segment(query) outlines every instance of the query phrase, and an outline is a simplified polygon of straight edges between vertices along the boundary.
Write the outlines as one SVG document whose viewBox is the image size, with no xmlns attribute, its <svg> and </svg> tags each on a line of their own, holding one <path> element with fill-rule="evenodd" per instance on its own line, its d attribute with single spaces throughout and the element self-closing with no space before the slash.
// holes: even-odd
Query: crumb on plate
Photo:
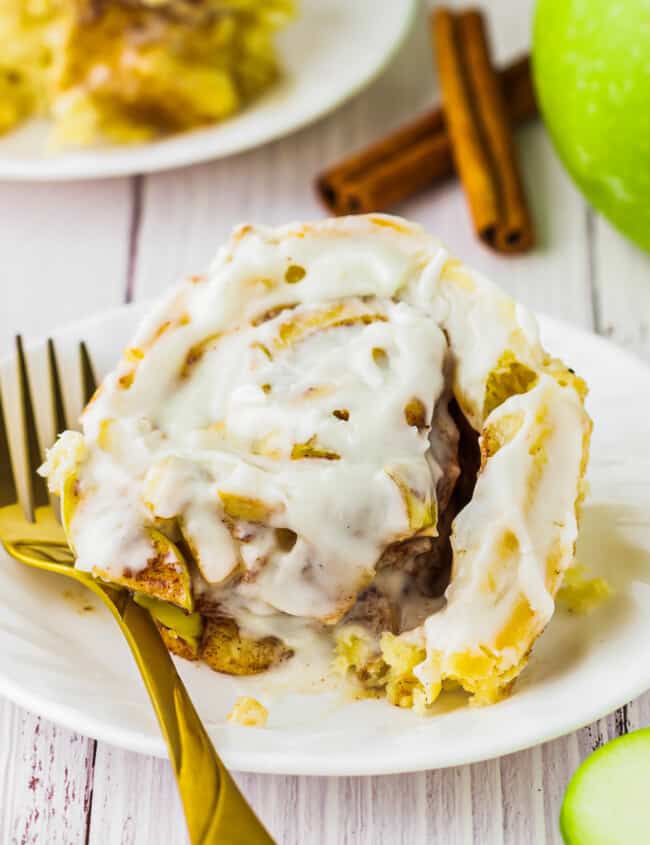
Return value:
<svg viewBox="0 0 650 845">
<path fill-rule="evenodd" d="M 589 578 L 587 567 L 579 563 L 575 563 L 566 570 L 563 584 L 558 593 L 557 599 L 568 611 L 579 614 L 585 614 L 594 610 L 612 595 L 612 588 L 605 579 L 599 577 Z"/>
<path fill-rule="evenodd" d="M 268 718 L 268 711 L 260 702 L 253 698 L 240 695 L 237 699 L 233 708 L 228 716 L 228 722 L 235 723 L 249 727 L 260 727 L 265 725 Z"/>
</svg>

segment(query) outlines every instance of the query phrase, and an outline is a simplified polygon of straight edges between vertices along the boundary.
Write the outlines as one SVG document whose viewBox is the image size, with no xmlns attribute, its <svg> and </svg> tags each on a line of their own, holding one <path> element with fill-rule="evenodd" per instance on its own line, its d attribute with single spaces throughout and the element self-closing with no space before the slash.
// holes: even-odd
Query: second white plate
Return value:
<svg viewBox="0 0 650 845">
<path fill-rule="evenodd" d="M 105 177 L 157 171 L 218 158 L 253 148 L 302 127 L 328 112 L 359 91 L 379 74 L 393 55 L 408 31 L 416 5 L 416 0 L 394 0 L 383 4 L 379 14 L 373 0 L 300 0 L 299 17 L 276 39 L 285 74 L 282 81 L 246 110 L 216 126 L 180 134 L 161 141 L 133 146 L 118 146 L 49 152 L 45 143 L 50 128 L 47 121 L 34 121 L 0 138 L 0 179 L 21 180 L 67 180 Z"/>
<path fill-rule="evenodd" d="M 336 702 L 326 695 L 286 696 L 271 705 L 268 726 L 254 729 L 229 725 L 224 720 L 237 695 L 264 687 L 264 677 L 240 680 L 216 674 L 204 666 L 178 661 L 181 674 L 225 762 L 235 770 L 295 774 L 339 775 L 392 773 L 462 764 L 509 753 L 567 733 L 602 716 L 650 688 L 650 457 L 647 448 L 650 387 L 650 369 L 610 343 L 549 319 L 541 319 L 543 340 L 590 382 L 589 409 L 595 421 L 590 472 L 591 493 L 584 509 L 577 557 L 595 573 L 608 578 L 615 595 L 589 616 L 574 616 L 560 609 L 535 647 L 530 663 L 509 699 L 487 708 L 469 708 L 458 700 L 442 697 L 437 715 L 424 719 L 380 701 Z M 47 574 L 28 570 L 0 553 L 0 694 L 74 730 L 135 751 L 163 756 L 165 751 L 151 708 L 127 647 L 108 613 L 86 592 Z M 143 312 L 143 306 L 123 308 L 71 326 L 55 336 L 68 392 L 78 379 L 73 362 L 78 341 L 85 338 L 99 374 L 111 367 Z"/>
</svg>

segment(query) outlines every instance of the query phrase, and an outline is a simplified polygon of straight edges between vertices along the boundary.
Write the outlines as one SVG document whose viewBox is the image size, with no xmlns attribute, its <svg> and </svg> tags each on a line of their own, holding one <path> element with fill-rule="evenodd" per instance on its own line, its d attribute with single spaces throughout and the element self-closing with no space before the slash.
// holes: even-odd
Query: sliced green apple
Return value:
<svg viewBox="0 0 650 845">
<path fill-rule="evenodd" d="M 560 815 L 560 827 L 566 845 L 646 845 L 650 839 L 650 802 L 648 798 L 648 787 L 650 783 L 650 727 L 623 736 L 603 746 L 585 760 L 572 777 L 566 792 Z"/>
<path fill-rule="evenodd" d="M 125 587 L 133 591 L 145 594 L 177 606 L 191 613 L 193 609 L 193 600 L 190 575 L 187 563 L 177 546 L 160 532 L 150 527 L 147 531 L 151 540 L 152 554 L 144 568 L 135 572 L 127 568 L 119 575 L 101 570 L 95 566 L 92 571 L 95 576 L 116 585 Z"/>
<path fill-rule="evenodd" d="M 184 557 L 176 545 L 156 528 L 146 528 L 151 544 L 151 554 L 144 568 L 135 572 L 127 567 L 120 575 L 94 567 L 91 574 L 111 584 L 149 595 L 177 606 L 189 612 L 193 612 L 193 601 L 189 569 Z M 71 534 L 71 525 L 74 514 L 81 499 L 77 473 L 70 473 L 63 483 L 61 493 L 61 510 L 63 527 L 70 547 L 74 550 Z"/>
<path fill-rule="evenodd" d="M 161 630 L 165 643 L 170 650 L 184 657 L 191 655 L 191 659 L 198 659 L 201 636 L 203 631 L 203 621 L 201 615 L 197 612 L 188 614 L 176 606 L 143 593 L 136 592 L 133 596 L 135 602 L 149 611 Z"/>
</svg>

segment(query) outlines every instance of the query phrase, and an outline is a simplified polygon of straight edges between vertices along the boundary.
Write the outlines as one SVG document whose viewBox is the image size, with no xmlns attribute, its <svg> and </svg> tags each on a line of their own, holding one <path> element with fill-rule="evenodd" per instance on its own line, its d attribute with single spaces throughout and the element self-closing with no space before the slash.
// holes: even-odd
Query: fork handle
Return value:
<svg viewBox="0 0 650 845">
<path fill-rule="evenodd" d="M 128 642 L 149 695 L 166 743 L 184 809 L 191 845 L 274 845 L 274 841 L 257 818 L 218 756 L 156 627 L 148 611 L 128 598 L 123 608 L 112 607 L 113 612 Z"/>
</svg>

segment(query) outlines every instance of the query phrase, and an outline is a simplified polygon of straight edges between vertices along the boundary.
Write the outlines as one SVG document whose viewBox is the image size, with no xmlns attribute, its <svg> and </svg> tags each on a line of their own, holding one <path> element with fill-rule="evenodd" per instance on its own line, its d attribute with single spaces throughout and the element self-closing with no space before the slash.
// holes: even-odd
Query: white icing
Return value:
<svg viewBox="0 0 650 845">
<path fill-rule="evenodd" d="M 523 595 L 534 612 L 539 633 L 552 615 L 555 604 L 547 586 L 547 562 L 555 547 L 560 550 L 554 565 L 564 572 L 572 558 L 577 528 L 574 507 L 581 464 L 584 411 L 575 391 L 561 388 L 550 376 L 541 376 L 538 385 L 527 393 L 510 397 L 488 417 L 487 424 L 492 426 L 507 415 L 522 414 L 523 422 L 516 435 L 490 458 L 478 478 L 472 499 L 455 520 L 453 538 L 455 568 L 447 594 L 447 607 L 424 622 L 428 649 L 452 653 L 470 650 L 479 642 L 490 648 L 495 637 L 506 626 L 519 597 Z M 518 545 L 513 566 L 500 566 L 505 557 L 500 544 L 506 531 L 514 536 Z M 535 442 L 543 436 L 543 451 L 536 451 Z M 493 583 L 487 588 L 488 571 L 492 573 Z M 540 472 L 536 471 L 535 461 L 544 462 Z"/>
<path fill-rule="evenodd" d="M 82 417 L 85 450 L 55 447 L 49 461 L 50 484 L 60 489 L 63 467 L 78 473 L 81 498 L 70 529 L 81 567 L 119 573 L 125 566 L 136 572 L 147 564 L 145 527 L 156 519 L 177 518 L 208 582 L 200 587 L 257 634 L 291 630 L 340 619 L 374 575 L 376 563 L 387 545 L 415 533 L 411 511 L 435 510 L 435 486 L 442 472 L 429 438 L 433 409 L 444 388 L 443 364 L 449 343 L 455 365 L 454 393 L 475 430 L 482 429 L 486 378 L 506 349 L 537 372 L 544 361 L 533 316 L 479 274 L 450 259 L 444 247 L 417 227 L 393 217 L 348 218 L 280 228 L 242 227 L 218 253 L 207 277 L 182 284 L 144 320 L 128 352 Z M 526 419 L 517 436 L 489 461 L 478 482 L 474 499 L 455 521 L 455 572 L 444 609 L 431 615 L 420 633 L 431 652 L 488 643 L 506 619 L 515 595 L 524 594 L 543 625 L 552 613 L 553 599 L 544 581 L 549 545 L 558 537 L 570 549 L 576 530 L 573 508 L 579 471 L 584 414 L 574 391 L 542 375 L 536 388 L 501 405 L 489 420 L 516 408 Z M 545 469 L 532 504 L 527 488 L 531 457 L 527 450 L 542 403 L 549 408 L 552 426 Z M 518 564 L 507 569 L 495 592 L 478 589 L 495 554 L 495 542 L 506 527 L 516 535 L 521 551 Z M 426 426 L 407 424 L 404 408 L 415 398 L 423 404 Z M 263 509 L 237 520 L 229 511 L 234 501 Z M 289 546 L 279 529 L 290 529 L 296 542 Z"/>
</svg>

